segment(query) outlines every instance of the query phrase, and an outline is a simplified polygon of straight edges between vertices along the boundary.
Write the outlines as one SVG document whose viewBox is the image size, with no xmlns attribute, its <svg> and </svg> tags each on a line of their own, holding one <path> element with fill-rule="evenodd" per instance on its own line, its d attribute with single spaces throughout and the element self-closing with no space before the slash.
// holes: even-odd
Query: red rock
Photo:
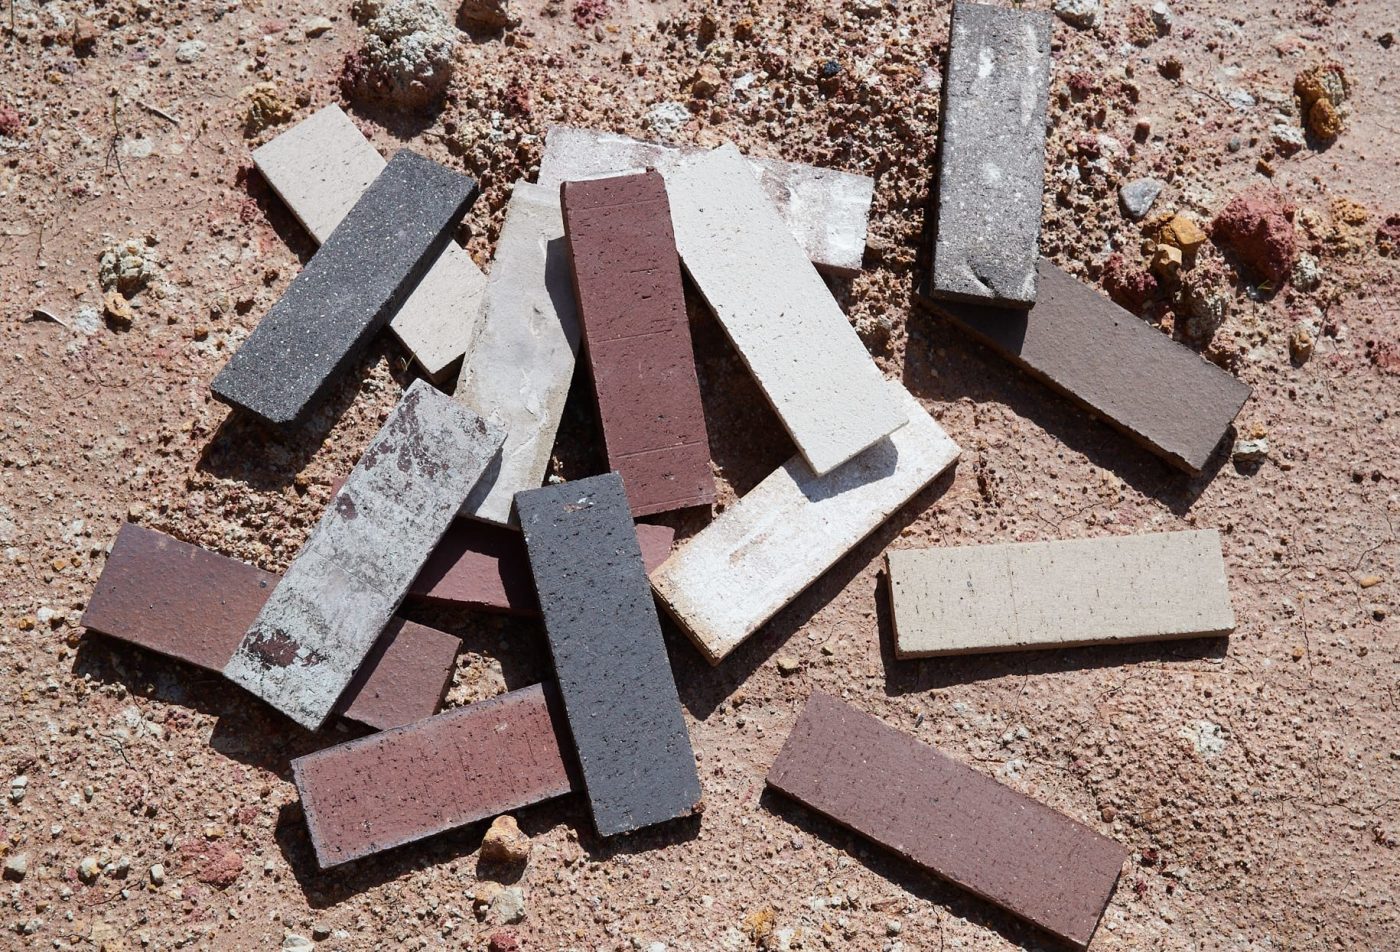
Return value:
<svg viewBox="0 0 1400 952">
<path fill-rule="evenodd" d="M 518 936 L 513 932 L 502 930 L 491 935 L 488 944 L 489 952 L 518 952 L 522 947 Z"/>
<path fill-rule="evenodd" d="M 1376 242 L 1379 252 L 1384 256 L 1393 256 L 1400 255 L 1400 215 L 1389 215 L 1377 229 Z"/>
<path fill-rule="evenodd" d="M 1297 242 L 1292 222 L 1295 206 L 1276 190 L 1265 186 L 1251 189 L 1236 195 L 1216 217 L 1211 224 L 1211 237 L 1218 243 L 1233 251 L 1242 263 L 1277 286 L 1288 278 L 1297 256 Z"/>
<path fill-rule="evenodd" d="M 18 138 L 23 127 L 22 117 L 13 106 L 6 104 L 0 104 L 0 136 L 8 138 Z"/>
<path fill-rule="evenodd" d="M 1130 264 L 1121 253 L 1113 253 L 1104 264 L 1103 285 L 1110 298 L 1121 307 L 1138 315 L 1147 301 L 1158 293 L 1159 285 L 1156 277 L 1144 268 Z"/>
<path fill-rule="evenodd" d="M 237 880 L 243 869 L 243 859 L 234 850 L 218 842 L 206 842 L 195 840 L 187 840 L 178 848 L 182 862 L 188 865 L 196 879 L 200 882 L 221 890 L 230 886 Z"/>
</svg>

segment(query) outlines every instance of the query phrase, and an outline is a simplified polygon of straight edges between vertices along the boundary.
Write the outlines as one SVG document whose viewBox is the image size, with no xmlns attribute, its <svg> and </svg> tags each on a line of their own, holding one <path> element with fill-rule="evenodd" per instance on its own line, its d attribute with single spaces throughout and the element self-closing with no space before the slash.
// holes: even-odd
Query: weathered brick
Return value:
<svg viewBox="0 0 1400 952">
<path fill-rule="evenodd" d="M 279 580 L 276 575 L 140 526 L 122 525 L 83 615 L 82 624 L 95 632 L 216 672 L 222 671 Z M 337 705 L 339 715 L 377 729 L 390 729 L 434 714 L 449 683 L 460 642 L 455 636 L 397 618 L 392 620 Z"/>
<path fill-rule="evenodd" d="M 1079 948 L 1086 948 L 1108 903 L 1129 851 L 1115 842 L 827 694 L 814 692 L 768 775 L 767 785 L 944 879 L 967 890 Z"/>
<path fill-rule="evenodd" d="M 614 473 L 519 493 L 516 505 L 539 597 L 554 667 L 598 834 L 604 837 L 691 814 L 701 796 L 696 766 L 621 479 Z"/>
<path fill-rule="evenodd" d="M 384 159 L 338 106 L 332 103 L 252 152 L 255 166 L 316 242 L 325 242 L 386 165 Z M 464 249 L 450 240 L 390 320 L 389 327 L 432 379 L 438 379 L 464 353 L 478 326 L 486 278 Z"/>
<path fill-rule="evenodd" d="M 211 389 L 217 398 L 276 425 L 303 423 L 337 378 L 354 364 L 376 332 L 386 324 L 451 238 L 451 232 L 478 194 L 475 181 L 404 149 L 391 160 L 292 284 L 215 378 Z"/>
<path fill-rule="evenodd" d="M 748 162 L 786 227 L 815 266 L 837 276 L 852 276 L 861 270 L 875 181 L 870 177 L 773 159 L 749 158 Z M 599 178 L 652 168 L 667 176 L 677 162 L 702 150 L 691 147 L 675 148 L 614 134 L 555 125 L 547 131 L 545 149 L 538 176 L 538 184 L 557 189 L 563 182 Z"/>
<path fill-rule="evenodd" d="M 666 191 L 660 174 L 653 172 L 563 184 L 562 205 L 575 291 L 609 468 L 622 476 L 634 516 L 711 504 L 715 495 L 708 440 Z"/>
<path fill-rule="evenodd" d="M 791 459 L 674 552 L 652 576 L 656 596 L 712 663 L 719 662 L 958 458 L 959 449 L 911 395 L 896 383 L 884 384 L 900 401 L 910 421 L 872 448 L 826 476 L 815 476 L 799 456 Z"/>
<path fill-rule="evenodd" d="M 542 685 L 534 685 L 496 698 L 460 707 L 401 728 L 362 738 L 294 759 L 292 769 L 319 866 L 327 868 L 569 793 L 572 787 L 550 709 L 552 705 Z"/>
<path fill-rule="evenodd" d="M 677 245 L 685 266 L 808 464 L 819 474 L 827 473 L 887 435 L 907 420 L 877 367 L 831 293 L 776 214 L 738 150 L 731 144 L 678 163 L 666 176 Z"/>
<path fill-rule="evenodd" d="M 957 2 L 953 6 L 946 77 L 944 82 L 937 190 L 937 223 L 928 293 L 938 297 L 1024 307 L 1036 301 L 1036 269 L 1041 221 L 1050 62 L 1050 13 Z"/>
<path fill-rule="evenodd" d="M 922 303 L 976 340 L 995 350 L 1022 370 L 1101 417 L 1151 451 L 1193 476 L 1200 474 L 1251 391 L 1248 386 L 1044 259 L 1039 262 L 1039 292 L 1035 306 L 1025 312 L 923 298 Z"/>
<path fill-rule="evenodd" d="M 1228 634 L 1235 627 L 1218 531 L 1203 530 L 1055 541 L 890 551 L 887 555 L 897 656 L 908 657 L 1170 639 Z"/>
<path fill-rule="evenodd" d="M 318 729 L 361 664 L 470 490 L 501 446 L 501 432 L 421 380 L 412 384 L 367 449 L 224 669 L 225 675 L 305 726 Z"/>
<path fill-rule="evenodd" d="M 462 514 L 502 525 L 509 523 L 515 492 L 540 487 L 547 469 L 573 373 L 581 339 L 557 187 L 552 190 L 524 182 L 516 182 L 497 246 L 484 301 L 482 323 L 463 362 L 455 394 L 456 398 L 507 433 L 499 462 L 491 468 L 469 497 Z"/>
</svg>

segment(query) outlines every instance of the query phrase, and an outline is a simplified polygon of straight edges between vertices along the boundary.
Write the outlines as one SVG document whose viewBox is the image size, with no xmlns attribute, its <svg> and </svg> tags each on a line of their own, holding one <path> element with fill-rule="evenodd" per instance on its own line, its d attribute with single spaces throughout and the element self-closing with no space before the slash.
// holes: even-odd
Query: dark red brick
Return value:
<svg viewBox="0 0 1400 952">
<path fill-rule="evenodd" d="M 215 672 L 221 672 L 280 578 L 274 574 L 133 524 L 122 525 L 82 619 L 84 627 Z M 342 716 L 377 729 L 396 727 L 428 716 L 436 712 L 451 676 L 460 641 L 451 635 L 397 618 L 388 627 L 336 708 Z"/>
<path fill-rule="evenodd" d="M 457 708 L 401 728 L 375 734 L 294 759 L 292 769 L 319 864 L 327 868 L 569 793 L 572 787 L 554 725 L 550 698 L 540 684 L 485 701 Z"/>
<path fill-rule="evenodd" d="M 1079 948 L 1087 946 L 1112 895 L 1128 849 L 829 695 L 815 691 L 766 778 L 772 788 Z"/>
<path fill-rule="evenodd" d="M 563 213 L 580 319 L 610 468 L 621 474 L 633 516 L 711 504 L 715 495 L 706 430 L 667 195 L 661 174 L 650 171 L 638 174 L 562 184 L 561 189 Z"/>
</svg>

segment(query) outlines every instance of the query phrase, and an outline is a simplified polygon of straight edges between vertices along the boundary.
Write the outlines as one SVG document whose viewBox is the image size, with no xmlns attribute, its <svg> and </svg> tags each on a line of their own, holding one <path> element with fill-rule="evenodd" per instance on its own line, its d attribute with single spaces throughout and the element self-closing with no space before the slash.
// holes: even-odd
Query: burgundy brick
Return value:
<svg viewBox="0 0 1400 952">
<path fill-rule="evenodd" d="M 82 619 L 84 627 L 217 673 L 222 671 L 279 579 L 277 575 L 133 524 L 122 525 Z M 336 710 L 343 716 L 376 729 L 396 727 L 429 716 L 437 710 L 452 673 L 460 641 L 452 635 L 397 618 L 386 629 L 354 681 L 341 698 Z"/>
<path fill-rule="evenodd" d="M 1087 946 L 1112 895 L 1128 850 L 1111 840 L 827 694 L 814 692 L 767 777 L 768 784 L 795 800 L 1079 948 Z"/>
<path fill-rule="evenodd" d="M 409 597 L 442 603 L 535 616 L 539 610 L 523 540 L 518 530 L 469 519 L 459 519 L 454 522 L 410 588 Z M 671 527 L 638 523 L 636 529 L 647 571 L 651 572 L 669 557 L 675 531 Z"/>
<path fill-rule="evenodd" d="M 293 760 L 292 769 L 319 864 L 327 868 L 568 793 L 572 787 L 554 725 L 552 703 L 542 685 L 536 685 L 489 700 L 457 708 L 398 729 L 375 734 Z"/>
<path fill-rule="evenodd" d="M 638 174 L 562 184 L 561 189 L 565 234 L 572 258 L 574 286 L 610 469 L 621 474 L 633 516 L 711 504 L 715 495 L 706 430 L 667 195 L 661 174 L 650 171 Z"/>
</svg>

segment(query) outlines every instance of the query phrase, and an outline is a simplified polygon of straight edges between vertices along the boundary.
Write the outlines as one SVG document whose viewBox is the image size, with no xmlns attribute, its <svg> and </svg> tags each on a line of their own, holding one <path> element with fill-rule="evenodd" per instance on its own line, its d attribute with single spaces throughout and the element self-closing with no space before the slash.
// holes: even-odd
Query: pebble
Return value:
<svg viewBox="0 0 1400 952">
<path fill-rule="evenodd" d="M 1150 178 L 1140 178 L 1126 183 L 1120 187 L 1120 200 L 1124 211 L 1130 219 L 1137 221 L 1143 219 L 1148 213 L 1163 188 L 1163 183 L 1158 180 Z"/>
<path fill-rule="evenodd" d="M 305 936 L 290 932 L 285 932 L 282 946 L 283 952 L 308 952 L 314 948 L 313 942 Z"/>
<path fill-rule="evenodd" d="M 175 54 L 175 58 L 179 63 L 190 64 L 199 60 L 207 49 L 207 44 L 198 40 L 189 40 L 178 45 Z"/>
<path fill-rule="evenodd" d="M 719 91 L 723 84 L 723 79 L 717 68 L 711 64 L 707 63 L 701 65 L 692 78 L 691 87 L 692 94 L 698 98 L 707 99 L 712 97 Z"/>
<path fill-rule="evenodd" d="M 1300 290 L 1307 291 L 1315 289 L 1320 284 L 1322 276 L 1322 270 L 1318 259 L 1309 253 L 1301 253 L 1295 263 L 1291 276 L 1291 283 Z"/>
<path fill-rule="evenodd" d="M 1305 137 L 1301 129 L 1285 123 L 1271 125 L 1269 132 L 1275 146 L 1283 156 L 1290 156 L 1301 150 L 1306 144 Z"/>
<path fill-rule="evenodd" d="M 324 940 L 330 937 L 332 933 L 331 929 L 328 925 L 318 922 L 312 926 L 312 937 L 316 940 Z"/>
<path fill-rule="evenodd" d="M 304 35 L 308 38 L 313 38 L 321 36 L 333 28 L 333 24 L 331 20 L 324 16 L 316 16 L 308 19 L 303 23 L 302 30 Z"/>
<path fill-rule="evenodd" d="M 501 815 L 492 823 L 483 840 L 481 848 L 481 859 L 489 863 L 497 863 L 515 866 L 527 864 L 531 851 L 531 839 L 521 831 L 515 818 L 509 815 Z"/>
<path fill-rule="evenodd" d="M 20 803 L 25 797 L 27 792 L 28 782 L 27 775 L 19 775 L 12 780 L 10 790 L 10 798 L 13 803 Z"/>
<path fill-rule="evenodd" d="M 780 673 L 784 675 L 789 675 L 797 673 L 801 670 L 801 665 L 798 659 L 790 655 L 779 655 L 776 660 L 776 664 Z"/>
<path fill-rule="evenodd" d="M 149 878 L 152 884 L 157 887 L 163 885 L 165 881 L 165 867 L 158 863 L 151 866 L 148 872 Z"/>
<path fill-rule="evenodd" d="M 1370 588 L 1380 584 L 1384 579 L 1378 575 L 1369 575 L 1360 579 L 1358 583 L 1362 589 Z M 1392 754 L 1396 759 L 1400 759 L 1400 750 Z"/>
<path fill-rule="evenodd" d="M 78 869 L 79 878 L 84 882 L 89 884 L 96 880 L 101 871 L 100 866 L 96 857 L 89 855 L 80 862 Z"/>
<path fill-rule="evenodd" d="M 1160 0 L 1151 7 L 1151 15 L 1154 25 L 1163 33 L 1170 31 L 1174 18 L 1169 6 L 1164 0 Z"/>
<path fill-rule="evenodd" d="M 1267 437 L 1256 439 L 1240 439 L 1235 442 L 1232 453 L 1233 459 L 1237 462 L 1243 462 L 1248 463 L 1261 462 L 1268 457 L 1270 449 Z"/>
<path fill-rule="evenodd" d="M 1100 0 L 1055 0 L 1053 7 L 1054 13 L 1062 20 L 1070 25 L 1080 29 L 1091 29 L 1099 26 L 1103 20 L 1103 9 Z"/>
<path fill-rule="evenodd" d="M 523 920 L 526 911 L 524 894 L 522 889 L 518 887 L 506 887 L 497 892 L 490 902 L 489 915 L 492 922 L 503 925 L 517 923 Z"/>
<path fill-rule="evenodd" d="M 521 948 L 520 941 L 513 931 L 502 930 L 491 934 L 488 941 L 488 952 L 518 952 Z"/>
<path fill-rule="evenodd" d="M 27 853 L 17 853 L 8 858 L 4 864 L 3 873 L 4 879 L 15 881 L 23 880 L 27 874 L 29 866 L 29 857 Z"/>
</svg>

